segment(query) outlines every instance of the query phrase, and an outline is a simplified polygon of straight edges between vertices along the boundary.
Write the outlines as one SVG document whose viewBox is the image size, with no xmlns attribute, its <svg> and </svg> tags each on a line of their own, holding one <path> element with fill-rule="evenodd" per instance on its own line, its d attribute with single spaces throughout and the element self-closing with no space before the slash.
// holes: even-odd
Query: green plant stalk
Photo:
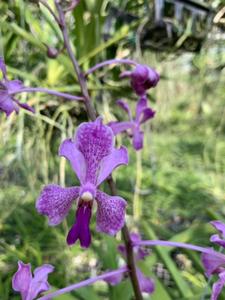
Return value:
<svg viewBox="0 0 225 300">
<path fill-rule="evenodd" d="M 88 91 L 86 80 L 74 55 L 71 46 L 69 38 L 65 20 L 65 16 L 62 8 L 60 4 L 59 0 L 55 0 L 55 4 L 59 15 L 59 25 L 62 31 L 64 42 L 65 47 L 71 60 L 76 74 L 81 88 L 81 92 L 84 98 L 84 102 L 88 116 L 93 122 L 96 119 L 97 115 L 92 103 L 91 104 L 90 97 Z M 125 224 L 122 230 L 122 234 L 125 244 L 127 255 L 126 254 L 127 260 L 127 265 L 129 272 L 129 274 L 136 300 L 143 300 L 142 294 L 140 288 L 136 272 L 136 269 L 132 243 L 127 225 Z M 108 182 L 112 195 L 117 195 L 116 186 L 111 176 Z"/>
</svg>

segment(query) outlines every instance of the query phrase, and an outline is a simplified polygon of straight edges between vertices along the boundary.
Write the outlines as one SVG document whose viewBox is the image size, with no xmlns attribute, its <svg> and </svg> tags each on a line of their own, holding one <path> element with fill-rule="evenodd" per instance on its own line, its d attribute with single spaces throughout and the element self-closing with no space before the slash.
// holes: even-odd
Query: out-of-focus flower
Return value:
<svg viewBox="0 0 225 300">
<path fill-rule="evenodd" d="M 154 282 L 151 278 L 147 277 L 142 273 L 140 269 L 136 267 L 136 272 L 140 287 L 141 291 L 150 294 L 154 292 L 155 288 Z M 133 248 L 135 259 L 136 262 L 140 260 L 144 260 L 147 255 L 148 257 L 149 253 L 147 250 L 140 246 L 133 246 Z M 104 280 L 111 285 L 115 285 L 121 282 L 121 281 L 124 277 L 124 274 L 120 274 L 118 275 L 114 275 Z M 131 240 L 134 244 L 142 240 L 139 234 L 135 233 L 131 233 L 130 236 Z M 125 245 L 120 245 L 118 246 L 118 250 L 125 258 L 126 256 L 126 250 Z"/>
<path fill-rule="evenodd" d="M 150 119 L 154 117 L 155 113 L 151 108 L 147 106 L 147 100 L 146 96 L 142 96 L 139 100 L 136 107 L 136 114 L 135 119 L 132 118 L 132 114 L 129 106 L 128 103 L 122 100 L 118 100 L 117 103 L 128 115 L 130 120 L 129 121 L 117 122 L 119 121 L 114 122 L 110 122 L 108 125 L 112 128 L 114 134 L 116 135 L 124 131 L 130 131 L 129 134 L 133 141 L 133 146 L 135 150 L 139 150 L 143 148 L 143 140 L 144 134 L 142 130 L 141 132 L 141 125 Z"/>
<path fill-rule="evenodd" d="M 124 78 L 129 77 L 131 80 L 131 85 L 137 95 L 141 96 L 145 95 L 147 90 L 151 88 L 156 86 L 160 78 L 159 74 L 153 69 L 145 65 L 138 64 L 134 70 L 130 71 L 125 71 L 121 73 L 120 78 Z"/>
<path fill-rule="evenodd" d="M 22 298 L 22 300 L 32 300 L 34 299 L 41 293 L 49 290 L 50 288 L 48 281 L 47 281 L 49 273 L 53 272 L 54 268 L 53 266 L 49 264 L 45 264 L 39 267 L 34 270 L 34 276 L 32 276 L 31 268 L 31 264 L 25 264 L 21 261 L 19 261 L 18 264 L 18 269 L 16 273 L 14 275 L 12 279 L 12 286 L 14 290 L 15 291 L 20 293 Z"/>
<path fill-rule="evenodd" d="M 27 104 L 26 103 L 22 103 L 15 99 L 13 95 L 17 93 L 20 90 L 24 88 L 24 87 L 21 81 L 17 80 L 8 80 L 7 76 L 6 67 L 4 61 L 2 57 L 0 57 L 0 70 L 2 74 L 3 78 L 0 82 L 0 110 L 6 113 L 8 117 L 14 110 L 17 114 L 19 110 L 19 106 L 34 113 L 34 109 Z"/>
<path fill-rule="evenodd" d="M 121 164 L 128 164 L 128 155 L 125 146 L 118 149 L 114 148 L 114 136 L 110 127 L 102 124 L 101 117 L 92 122 L 84 123 L 78 127 L 74 140 L 68 139 L 63 142 L 59 149 L 59 155 L 68 159 L 80 182 L 81 187 L 76 187 L 63 188 L 57 185 L 51 184 L 45 187 L 36 203 L 36 207 L 39 213 L 48 216 L 49 221 L 49 225 L 54 226 L 62 222 L 68 213 L 73 203 L 77 199 L 77 208 L 75 222 L 68 234 L 67 239 L 67 244 L 72 245 L 79 239 L 82 247 L 89 247 L 91 240 L 91 235 L 89 227 L 94 199 L 97 203 L 97 230 L 106 233 L 110 235 L 114 235 L 122 228 L 124 224 L 126 202 L 123 198 L 116 196 L 109 196 L 96 188 L 112 173 L 112 171 Z"/>
<path fill-rule="evenodd" d="M 214 274 L 217 274 L 219 278 L 218 281 L 213 284 L 212 292 L 211 296 L 211 300 L 217 300 L 222 290 L 225 285 L 225 260 L 223 256 L 220 257 L 205 253 L 203 253 L 201 258 L 206 272 L 206 276 L 209 277 Z M 225 248 L 225 224 L 220 221 L 212 221 L 211 224 L 218 230 L 219 234 L 217 234 L 213 235 L 210 239 L 210 241 L 221 246 L 221 247 Z"/>
</svg>

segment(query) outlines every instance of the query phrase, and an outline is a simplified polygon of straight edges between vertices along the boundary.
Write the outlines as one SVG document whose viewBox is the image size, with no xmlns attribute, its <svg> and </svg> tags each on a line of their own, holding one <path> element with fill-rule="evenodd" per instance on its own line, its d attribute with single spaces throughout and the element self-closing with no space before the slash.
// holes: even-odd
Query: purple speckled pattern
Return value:
<svg viewBox="0 0 225 300">
<path fill-rule="evenodd" d="M 24 87 L 21 81 L 17 80 L 11 80 L 11 81 L 7 79 L 6 67 L 4 61 L 2 57 L 0 57 L 0 71 L 2 72 L 3 78 L 0 82 L 0 110 L 6 113 L 7 118 L 14 110 L 17 114 L 19 111 L 19 107 L 21 107 L 32 112 L 34 112 L 33 108 L 28 105 L 24 103 L 20 103 L 19 101 L 14 98 L 12 94 L 15 93 Z"/>
<path fill-rule="evenodd" d="M 119 165 L 128 164 L 128 155 L 127 150 L 124 146 L 118 149 L 114 148 L 114 135 L 110 127 L 103 124 L 100 117 L 93 122 L 83 123 L 78 128 L 74 140 L 67 139 L 61 143 L 59 150 L 59 155 L 68 159 L 80 182 L 80 187 L 63 188 L 57 185 L 52 184 L 45 186 L 36 202 L 36 207 L 39 213 L 47 216 L 49 220 L 49 224 L 54 226 L 60 223 L 67 215 L 73 203 L 77 200 L 78 206 L 74 222 L 67 236 L 67 243 L 72 246 L 78 239 L 82 247 L 87 248 L 91 242 L 91 233 L 89 227 L 92 211 L 93 201 L 97 201 L 97 230 L 112 235 L 116 234 L 122 227 L 124 223 L 125 213 L 126 201 L 120 197 L 116 196 L 112 197 L 96 189 Z"/>
<path fill-rule="evenodd" d="M 141 129 L 141 124 L 145 123 L 145 122 L 154 117 L 155 113 L 149 106 L 148 108 L 147 100 L 146 96 L 141 96 L 136 106 L 136 115 L 134 119 L 132 117 L 130 111 L 131 111 L 127 102 L 122 100 L 119 100 L 119 106 L 123 108 L 128 114 L 130 121 L 118 122 L 111 122 L 108 124 L 112 129 L 114 134 L 116 135 L 124 131 L 130 131 L 129 136 L 132 137 L 132 143 L 135 150 L 139 150 L 143 148 L 143 144 L 144 134 L 142 130 Z"/>
<path fill-rule="evenodd" d="M 96 221 L 97 225 L 97 231 L 103 232 L 108 234 L 110 235 L 114 235 L 123 227 L 124 223 L 124 213 L 126 205 L 126 201 L 122 198 L 117 196 L 110 196 L 98 190 L 97 194 L 96 199 L 98 206 Z"/>
<path fill-rule="evenodd" d="M 12 286 L 14 290 L 15 291 L 20 293 L 22 298 L 22 300 L 32 300 L 36 298 L 41 292 L 44 292 L 50 289 L 50 287 L 47 280 L 48 280 L 48 274 L 52 272 L 53 272 L 54 268 L 52 265 L 46 264 L 43 265 L 39 267 L 34 270 L 34 276 L 32 276 L 31 268 L 31 264 L 25 264 L 21 261 L 19 261 L 18 264 L 18 269 L 16 273 L 14 275 L 12 279 Z"/>
</svg>

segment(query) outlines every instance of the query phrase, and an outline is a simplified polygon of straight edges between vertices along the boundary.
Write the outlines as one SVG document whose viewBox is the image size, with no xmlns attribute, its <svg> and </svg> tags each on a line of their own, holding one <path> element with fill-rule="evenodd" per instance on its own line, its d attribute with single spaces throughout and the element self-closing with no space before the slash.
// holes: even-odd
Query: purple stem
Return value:
<svg viewBox="0 0 225 300">
<path fill-rule="evenodd" d="M 173 242 L 160 240 L 148 240 L 146 241 L 142 240 L 142 241 L 134 243 L 133 245 L 136 246 L 160 246 L 175 247 L 184 248 L 212 255 L 225 259 L 225 255 L 209 248 L 198 246 L 191 244 L 177 242 Z"/>
<path fill-rule="evenodd" d="M 43 0 L 39 0 L 39 4 L 40 3 L 48 9 L 48 10 L 54 18 L 57 23 L 59 24 L 59 20 L 55 13 L 54 12 L 51 8 L 48 3 Z"/>
<path fill-rule="evenodd" d="M 37 299 L 38 300 L 49 300 L 60 295 L 64 294 L 83 287 L 94 283 L 97 281 L 106 279 L 112 276 L 118 275 L 124 273 L 128 271 L 128 268 L 125 266 L 122 267 L 118 269 L 119 270 L 107 272 L 93 278 L 90 278 L 86 280 L 80 282 L 58 290 L 54 292 L 48 294 Z"/>
<path fill-rule="evenodd" d="M 116 64 L 121 64 L 134 65 L 134 66 L 138 65 L 137 62 L 134 61 L 129 59 L 110 59 L 112 60 L 107 60 L 100 63 L 94 66 L 88 70 L 85 74 L 85 76 L 87 76 L 92 73 L 96 71 L 98 69 L 103 67 L 107 65 Z"/>
<path fill-rule="evenodd" d="M 10 95 L 26 92 L 28 93 L 33 92 L 40 92 L 49 94 L 64 98 L 75 101 L 83 101 L 84 99 L 84 97 L 78 96 L 74 96 L 70 94 L 58 92 L 59 91 L 52 90 L 45 88 L 39 88 L 41 87 L 34 88 L 30 87 L 32 88 L 23 88 L 15 92 L 9 94 L 12 94 Z"/>
</svg>

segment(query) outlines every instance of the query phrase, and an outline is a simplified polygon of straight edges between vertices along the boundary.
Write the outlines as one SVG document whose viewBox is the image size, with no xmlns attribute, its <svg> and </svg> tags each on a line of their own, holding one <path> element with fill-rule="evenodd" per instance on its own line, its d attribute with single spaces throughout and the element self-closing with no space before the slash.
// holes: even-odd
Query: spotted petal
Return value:
<svg viewBox="0 0 225 300">
<path fill-rule="evenodd" d="M 212 291 L 211 300 L 217 300 L 225 284 L 225 272 L 221 272 L 219 275 L 219 280 L 215 283 L 213 284 Z"/>
<path fill-rule="evenodd" d="M 12 279 L 12 286 L 14 290 L 15 291 L 20 292 L 22 297 L 22 300 L 26 300 L 27 298 L 28 293 L 30 284 L 32 279 L 31 266 L 30 264 L 25 264 L 21 261 L 19 261 L 18 264 L 18 269 L 16 273 L 14 275 Z"/>
<path fill-rule="evenodd" d="M 86 176 L 85 181 L 93 184 L 97 184 L 97 177 L 100 165 L 103 158 L 107 156 L 112 152 L 114 141 L 114 136 L 112 131 L 110 127 L 103 124 L 101 117 L 92 122 L 84 123 L 79 126 L 76 133 L 75 139 L 75 143 L 77 148 L 83 155 L 85 159 L 86 165 Z"/>
<path fill-rule="evenodd" d="M 97 186 L 101 184 L 112 172 L 112 171 L 120 165 L 127 165 L 128 163 L 128 153 L 126 148 L 122 146 L 120 149 L 116 149 L 114 148 L 110 154 L 104 158 L 103 157 L 102 163 L 100 168 L 97 182 Z"/>
<path fill-rule="evenodd" d="M 45 264 L 40 267 L 36 268 L 34 271 L 34 277 L 31 282 L 29 291 L 28 296 L 26 300 L 32 300 L 36 298 L 39 294 L 48 290 L 49 290 L 50 287 L 48 281 L 47 281 L 49 272 L 50 273 L 53 272 L 54 268 L 53 266 L 48 264 Z"/>
<path fill-rule="evenodd" d="M 49 225 L 54 226 L 62 222 L 63 219 L 65 218 L 69 211 L 72 205 L 73 201 L 75 201 L 79 194 L 80 187 L 75 187 L 63 188 L 59 186 L 54 184 L 49 184 L 51 185 L 45 186 L 36 202 L 36 208 L 40 214 L 46 215 L 48 217 L 49 221 Z"/>
<path fill-rule="evenodd" d="M 123 198 L 116 196 L 110 196 L 100 191 L 97 191 L 96 199 L 98 207 L 97 208 L 97 231 L 103 232 L 108 234 L 110 235 L 114 235 L 123 227 L 125 219 L 125 212 L 126 202 Z"/>
<path fill-rule="evenodd" d="M 85 159 L 83 155 L 77 148 L 75 143 L 70 139 L 65 139 L 60 146 L 59 151 L 59 155 L 64 157 L 69 160 L 71 165 L 79 180 L 81 184 L 83 184 L 85 179 L 86 173 L 86 164 Z"/>
</svg>

